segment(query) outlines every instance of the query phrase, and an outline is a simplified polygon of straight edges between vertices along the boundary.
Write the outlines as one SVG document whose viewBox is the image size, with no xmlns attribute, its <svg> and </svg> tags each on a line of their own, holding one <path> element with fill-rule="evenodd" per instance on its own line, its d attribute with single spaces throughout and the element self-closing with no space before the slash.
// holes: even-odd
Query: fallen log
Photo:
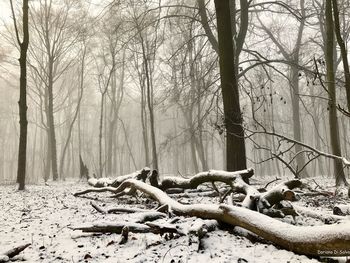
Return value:
<svg viewBox="0 0 350 263">
<path fill-rule="evenodd" d="M 166 214 L 162 212 L 155 210 L 149 210 L 141 209 L 135 208 L 137 209 L 129 208 L 115 208 L 105 209 L 99 206 L 96 203 L 92 202 L 90 204 L 99 212 L 103 214 L 125 213 L 132 213 L 134 218 L 134 222 L 137 223 L 144 223 L 144 222 L 157 220 L 166 217 Z"/>
<path fill-rule="evenodd" d="M 123 229 L 127 228 L 128 232 L 137 233 L 151 233 L 163 235 L 165 233 L 175 233 L 181 235 L 185 235 L 181 230 L 176 228 L 177 227 L 172 225 L 166 224 L 159 224 L 151 222 L 148 222 L 144 224 L 121 221 L 122 222 L 103 222 L 87 224 L 84 224 L 80 226 L 72 226 L 68 228 L 75 230 L 80 230 L 83 232 L 87 232 L 110 233 L 114 233 L 121 234 L 123 233 Z"/>
<path fill-rule="evenodd" d="M 27 244 L 16 247 L 0 254 L 0 262 L 5 262 L 9 261 L 9 260 L 17 255 L 31 245 L 32 244 L 28 243 Z"/>
<path fill-rule="evenodd" d="M 124 207 L 126 206 L 120 207 L 114 207 L 106 209 L 96 204 L 96 202 L 91 201 L 90 203 L 92 207 L 96 209 L 96 211 L 97 211 L 103 214 L 123 213 L 130 213 L 145 212 L 149 212 L 150 210 L 138 208 Z"/>
<path fill-rule="evenodd" d="M 94 178 L 92 177 L 88 179 L 88 184 L 94 187 L 105 187 L 110 186 L 115 187 L 119 186 L 122 182 L 128 179 L 135 179 L 145 181 L 147 177 L 151 170 L 147 167 L 146 167 L 142 169 L 126 175 L 119 176 L 115 178 Z"/>
<path fill-rule="evenodd" d="M 208 232 L 213 231 L 217 228 L 218 224 L 216 220 L 203 220 L 199 218 L 191 225 L 191 226 L 188 232 L 189 232 L 189 245 L 193 245 L 193 242 L 197 244 L 195 249 L 197 252 L 203 249 L 204 249 L 203 242 L 202 244 L 202 239 L 206 236 Z"/>
<path fill-rule="evenodd" d="M 153 170 L 149 177 L 150 184 L 164 191 L 165 190 L 173 188 L 190 189 L 196 189 L 200 185 L 204 183 L 222 182 L 228 184 L 230 187 L 237 178 L 241 178 L 243 181 L 247 182 L 249 178 L 253 176 L 254 170 L 250 168 L 245 170 L 230 172 L 218 170 L 210 170 L 206 172 L 202 172 L 197 174 L 190 178 L 172 177 L 166 177 L 160 182 L 158 172 L 155 170 Z"/>
<path fill-rule="evenodd" d="M 333 214 L 336 215 L 341 216 L 345 216 L 350 215 L 350 206 L 348 205 L 343 205 L 339 204 L 341 205 L 335 205 L 333 208 Z"/>
<path fill-rule="evenodd" d="M 190 178 L 172 177 L 166 177 L 160 182 L 158 172 L 154 169 L 149 175 L 149 180 L 151 185 L 165 191 L 172 189 L 195 189 L 200 185 L 204 183 L 211 183 L 215 186 L 214 182 L 221 182 L 231 186 L 233 192 L 242 193 L 246 195 L 242 203 L 243 206 L 252 210 L 259 211 L 263 213 L 280 217 L 283 217 L 283 213 L 270 207 L 283 200 L 295 201 L 296 197 L 295 193 L 291 190 L 302 185 L 301 180 L 291 180 L 280 184 L 268 191 L 262 193 L 252 186 L 247 183 L 248 179 L 252 177 L 254 173 L 253 168 L 239 171 L 231 172 L 216 170 L 210 170 L 207 172 L 202 172 L 197 174 Z"/>
<path fill-rule="evenodd" d="M 151 232 L 151 228 L 148 226 L 144 224 L 126 222 L 120 221 L 122 222 L 101 222 L 88 224 L 84 224 L 80 226 L 75 226 L 69 227 L 70 229 L 75 230 L 80 230 L 83 232 L 91 232 L 110 233 L 114 233 L 121 234 L 124 227 L 128 227 L 129 231 L 129 232 L 138 233 L 147 233 Z"/>
<path fill-rule="evenodd" d="M 299 206 L 294 204 L 293 207 L 298 214 L 308 217 L 314 218 L 326 223 L 329 222 L 337 222 L 342 221 L 347 219 L 346 217 L 337 215 L 328 214 L 323 212 L 319 212 L 316 210 L 310 208 Z"/>
<path fill-rule="evenodd" d="M 269 217 L 263 214 L 241 207 L 225 205 L 201 204 L 184 205 L 174 200 L 161 190 L 136 180 L 131 179 L 123 182 L 118 188 L 113 189 L 114 193 L 122 192 L 125 188 L 134 188 L 148 195 L 162 205 L 167 204 L 174 214 L 188 216 L 194 216 L 205 219 L 213 219 L 234 226 L 238 226 L 248 230 L 269 241 L 288 250 L 301 254 L 313 256 L 345 256 L 350 255 L 350 222 L 343 222 L 339 224 L 318 226 L 296 226 L 285 223 Z"/>
</svg>

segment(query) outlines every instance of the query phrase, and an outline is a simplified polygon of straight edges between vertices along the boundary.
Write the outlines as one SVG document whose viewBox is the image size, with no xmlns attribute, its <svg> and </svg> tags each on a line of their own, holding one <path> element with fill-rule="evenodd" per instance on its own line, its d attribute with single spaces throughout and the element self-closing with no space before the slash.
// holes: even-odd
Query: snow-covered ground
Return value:
<svg viewBox="0 0 350 263">
<path fill-rule="evenodd" d="M 115 199 L 106 193 L 94 194 L 89 194 L 88 198 L 74 197 L 71 193 L 88 187 L 85 183 L 65 182 L 63 183 L 50 183 L 50 185 L 28 185 L 26 191 L 22 192 L 17 191 L 15 186 L 0 186 L 0 253 L 16 246 L 28 243 L 33 244 L 22 252 L 19 257 L 27 262 L 158 262 L 173 263 L 188 262 L 264 262 L 319 262 L 316 260 L 281 249 L 269 244 L 253 243 L 245 238 L 223 230 L 218 230 L 209 233 L 203 240 L 203 250 L 197 251 L 197 244 L 190 244 L 188 236 L 179 237 L 171 239 L 153 234 L 136 234 L 130 233 L 129 240 L 125 245 L 118 245 L 120 234 L 89 234 L 71 230 L 69 226 L 102 221 L 117 222 L 128 220 L 132 220 L 132 215 L 104 214 L 98 213 L 90 204 L 92 198 L 100 206 L 112 207 L 116 205 L 121 205 L 133 207 L 154 207 L 155 203 L 149 202 L 140 205 L 138 200 L 130 197 Z M 218 202 L 215 198 L 209 199 L 202 197 L 198 197 L 197 202 Z M 186 222 L 194 219 L 181 219 Z M 317 222 L 306 222 L 311 225 Z M 298 219 L 300 225 L 302 219 Z"/>
</svg>

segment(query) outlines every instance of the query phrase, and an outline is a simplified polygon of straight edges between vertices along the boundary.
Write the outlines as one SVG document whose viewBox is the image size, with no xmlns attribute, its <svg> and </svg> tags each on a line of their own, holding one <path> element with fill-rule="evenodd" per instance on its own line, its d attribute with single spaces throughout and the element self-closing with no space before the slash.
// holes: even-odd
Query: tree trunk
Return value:
<svg viewBox="0 0 350 263">
<path fill-rule="evenodd" d="M 328 104 L 329 112 L 330 138 L 332 150 L 333 155 L 342 156 L 340 143 L 339 136 L 339 131 L 337 115 L 336 88 L 335 90 L 334 55 L 334 30 L 332 14 L 332 5 L 331 1 L 326 1 L 325 8 L 325 21 L 326 35 L 325 52 L 327 73 L 326 74 L 329 100 Z M 338 186 L 343 184 L 347 185 L 347 183 L 341 161 L 336 159 L 334 162 L 334 173 L 336 181 L 336 185 Z"/>
<path fill-rule="evenodd" d="M 226 131 L 226 167 L 228 171 L 242 170 L 246 168 L 246 154 L 244 138 L 244 131 L 242 125 L 243 120 L 241 114 L 237 77 L 235 73 L 235 58 L 232 40 L 232 33 L 230 24 L 231 22 L 229 0 L 215 0 L 215 5 L 217 17 L 217 22 L 219 45 L 219 57 L 220 67 L 221 87 L 223 100 Z"/>
<path fill-rule="evenodd" d="M 72 134 L 72 132 L 75 122 L 77 119 L 80 109 L 81 102 L 83 97 L 84 85 L 84 75 L 85 63 L 86 47 L 84 47 L 82 58 L 81 70 L 80 75 L 80 80 L 79 95 L 77 105 L 74 114 L 73 118 L 68 128 L 68 133 L 67 138 L 64 145 L 60 162 L 60 166 L 59 169 L 61 178 L 62 178 L 64 171 L 64 164 L 66 152 L 68 148 Z"/>
<path fill-rule="evenodd" d="M 197 159 L 195 143 L 195 132 L 192 126 L 189 130 L 190 146 L 192 161 L 193 166 L 195 173 L 198 173 L 199 171 L 198 163 Z M 193 125 L 192 123 L 191 125 Z"/>
<path fill-rule="evenodd" d="M 121 105 L 124 93 L 123 88 L 124 90 L 125 56 L 125 52 L 124 50 L 123 57 L 123 62 L 118 91 L 116 91 L 117 87 L 116 82 L 116 78 L 115 74 L 113 75 L 111 89 L 111 97 L 112 103 L 111 107 L 110 116 L 112 116 L 112 119 L 110 123 L 107 138 L 108 136 L 107 153 L 107 174 L 111 174 L 112 172 L 113 152 L 114 140 L 116 140 L 116 127 L 119 116 L 119 112 Z"/>
<path fill-rule="evenodd" d="M 299 90 L 299 72 L 298 68 L 294 66 L 290 68 L 291 88 L 292 113 L 293 119 L 293 131 L 294 139 L 298 141 L 302 141 L 301 131 L 302 131 L 300 116 Z M 297 155 L 296 160 L 297 167 L 296 171 L 297 171 L 299 176 L 302 177 L 307 177 L 307 171 L 303 168 L 305 165 L 305 158 L 303 153 Z M 302 152 L 302 147 L 299 145 L 295 145 L 295 150 L 296 154 L 300 152 Z M 298 64 L 299 62 L 299 58 L 293 63 Z M 299 173 L 299 169 L 303 169 L 300 174 Z"/>
<path fill-rule="evenodd" d="M 144 40 L 142 36 L 141 37 L 141 32 L 139 32 L 141 42 L 143 59 L 143 63 L 146 80 L 146 85 L 147 105 L 149 113 L 150 129 L 151 134 L 152 154 L 152 160 L 153 168 L 157 170 L 158 170 L 158 161 L 156 143 L 156 139 L 154 122 L 153 99 L 153 91 L 151 81 L 151 73 L 149 67 L 149 60 L 147 56 Z"/>
<path fill-rule="evenodd" d="M 51 148 L 50 133 L 48 127 L 46 130 L 47 137 L 46 154 L 45 158 L 44 159 L 44 181 L 47 182 L 50 177 L 51 163 L 51 152 L 52 154 Z"/>
<path fill-rule="evenodd" d="M 347 53 L 346 44 L 345 44 L 341 35 L 341 32 L 339 18 L 339 13 L 337 0 L 331 0 L 332 2 L 334 18 L 334 29 L 337 41 L 340 48 L 343 65 L 345 81 L 345 85 L 347 102 L 348 111 L 350 112 L 350 73 L 348 60 Z"/>
<path fill-rule="evenodd" d="M 27 53 L 29 42 L 29 36 L 28 13 L 28 0 L 23 0 L 23 41 L 21 42 L 19 38 L 19 33 L 17 28 L 16 21 L 14 20 L 16 32 L 18 43 L 20 47 L 20 57 L 19 61 L 20 65 L 20 95 L 18 103 L 19 107 L 19 115 L 20 131 L 18 151 L 17 181 L 19 184 L 19 190 L 24 190 L 25 186 L 26 167 L 27 141 L 27 128 L 28 124 L 27 115 Z M 11 5 L 13 16 L 15 17 L 12 0 Z"/>
<path fill-rule="evenodd" d="M 100 113 L 99 126 L 99 172 L 98 176 L 101 177 L 103 176 L 103 170 L 102 151 L 102 146 L 103 128 L 103 121 L 105 101 L 105 97 L 108 87 L 108 85 L 107 85 L 104 90 L 103 92 L 102 90 L 101 97 Z"/>
<path fill-rule="evenodd" d="M 48 119 L 49 135 L 51 155 L 51 164 L 53 180 L 55 181 L 58 180 L 57 159 L 57 149 L 56 140 L 55 127 L 54 118 L 53 99 L 54 101 L 53 92 L 53 72 L 54 62 L 53 58 L 49 55 L 49 62 L 48 83 L 47 87 L 48 91 Z"/>
</svg>

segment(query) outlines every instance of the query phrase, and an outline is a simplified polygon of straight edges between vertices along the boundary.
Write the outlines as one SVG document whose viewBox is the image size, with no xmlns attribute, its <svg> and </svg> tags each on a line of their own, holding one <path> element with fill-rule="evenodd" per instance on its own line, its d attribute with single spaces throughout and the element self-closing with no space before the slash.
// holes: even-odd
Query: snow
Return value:
<svg viewBox="0 0 350 263">
<path fill-rule="evenodd" d="M 198 245 L 195 241 L 189 242 L 189 236 L 182 236 L 170 238 L 149 233 L 145 234 L 130 234 L 128 242 L 119 246 L 120 234 L 93 234 L 70 230 L 69 226 L 92 224 L 99 222 L 119 222 L 126 221 L 133 222 L 135 214 L 99 214 L 90 204 L 92 198 L 98 205 L 110 208 L 117 206 L 145 208 L 155 208 L 157 204 L 146 199 L 139 200 L 129 197 L 114 199 L 107 193 L 90 193 L 87 198 L 74 197 L 71 193 L 88 188 L 86 183 L 66 182 L 62 183 L 51 183 L 47 186 L 43 185 L 29 186 L 25 192 L 17 191 L 15 186 L 0 186 L 0 239 L 0 253 L 16 246 L 29 242 L 33 244 L 20 254 L 28 262 L 184 262 L 240 262 L 246 262 L 242 259 L 251 262 L 319 262 L 317 260 L 293 253 L 276 247 L 270 244 L 253 243 L 247 239 L 223 230 L 217 230 L 208 233 L 206 237 L 202 239 L 204 250 L 197 251 Z M 187 218 L 179 217 L 177 224 L 185 230 L 197 225 L 196 218 Z M 196 200 L 190 202 L 213 202 L 213 198 L 200 197 Z M 159 219 L 158 223 L 165 223 L 166 219 Z"/>
</svg>

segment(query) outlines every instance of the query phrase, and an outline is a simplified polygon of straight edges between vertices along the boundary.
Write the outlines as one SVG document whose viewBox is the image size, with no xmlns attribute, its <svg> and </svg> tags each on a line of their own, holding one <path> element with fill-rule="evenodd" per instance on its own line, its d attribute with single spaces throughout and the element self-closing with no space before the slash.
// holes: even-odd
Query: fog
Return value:
<svg viewBox="0 0 350 263">
<path fill-rule="evenodd" d="M 79 155 L 91 173 L 99 177 L 126 174 L 146 166 L 157 168 L 162 175 L 189 175 L 208 169 L 226 169 L 226 138 L 218 56 L 208 32 L 217 39 L 213 4 L 208 3 L 206 13 L 209 28 L 206 29 L 195 1 L 174 3 L 145 1 L 106 2 L 69 1 L 29 1 L 29 24 L 30 39 L 28 53 L 28 116 L 27 183 L 34 183 L 51 180 L 54 172 L 56 180 L 80 176 Z M 320 157 L 311 149 L 303 148 L 294 140 L 326 153 L 340 154 L 332 151 L 330 135 L 328 98 L 323 75 L 326 71 L 323 44 L 324 25 L 319 22 L 323 7 L 316 1 L 305 1 L 302 11 L 299 1 L 290 1 L 284 5 L 260 5 L 257 0 L 252 6 L 246 33 L 239 57 L 237 74 L 245 140 L 247 167 L 254 167 L 259 176 L 300 173 L 306 176 L 322 175 L 334 177 L 333 159 Z M 0 183 L 9 184 L 16 181 L 19 128 L 18 122 L 19 70 L 18 60 L 19 54 L 9 3 L 1 2 L 1 18 L 2 16 L 0 62 L 1 77 L 0 130 Z M 349 128 L 349 118 L 339 110 L 337 116 L 339 140 L 343 157 L 348 155 L 349 143 L 347 132 Z M 339 108 L 346 109 L 346 103 L 341 56 L 338 51 L 334 62 L 337 69 L 336 95 Z M 348 8 L 344 6 L 342 14 L 342 32 L 346 32 Z M 21 24 L 20 1 L 14 3 L 17 23 Z M 235 32 L 239 34 L 240 25 L 238 12 Z M 293 140 L 288 141 L 279 134 Z"/>
</svg>

